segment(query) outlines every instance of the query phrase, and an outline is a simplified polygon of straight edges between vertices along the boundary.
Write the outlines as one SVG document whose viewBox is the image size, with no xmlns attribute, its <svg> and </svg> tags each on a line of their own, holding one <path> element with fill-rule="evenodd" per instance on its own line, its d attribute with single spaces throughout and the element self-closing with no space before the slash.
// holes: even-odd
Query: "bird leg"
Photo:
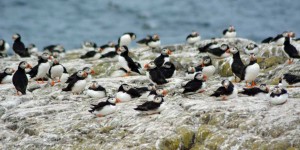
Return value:
<svg viewBox="0 0 300 150">
<path fill-rule="evenodd" d="M 250 86 L 247 82 L 246 80 L 246 88 L 251 88 L 253 86 Z"/>
<path fill-rule="evenodd" d="M 222 98 L 222 101 L 226 101 L 227 99 L 226 95 L 225 97 L 224 95 Z"/>
<path fill-rule="evenodd" d="M 100 118 L 103 117 L 105 117 L 101 114 L 97 114 L 96 116 Z"/>
<path fill-rule="evenodd" d="M 202 89 L 198 92 L 201 93 L 206 92 L 204 91 L 206 90 Z"/>
<path fill-rule="evenodd" d="M 289 58 L 288 61 L 288 63 L 289 65 L 293 63 L 293 59 Z"/>
<path fill-rule="evenodd" d="M 51 86 L 54 86 L 55 85 L 55 81 L 53 80 L 52 79 Z"/>
</svg>

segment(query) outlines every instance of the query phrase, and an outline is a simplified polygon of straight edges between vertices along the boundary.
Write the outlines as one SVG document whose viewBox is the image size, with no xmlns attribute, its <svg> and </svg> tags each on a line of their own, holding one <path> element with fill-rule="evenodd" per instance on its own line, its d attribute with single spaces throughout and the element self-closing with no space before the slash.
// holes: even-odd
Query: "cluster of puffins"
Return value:
<svg viewBox="0 0 300 150">
<path fill-rule="evenodd" d="M 126 84 L 122 84 L 119 88 L 115 96 L 109 96 L 105 102 L 100 102 L 96 105 L 92 104 L 90 112 L 100 117 L 113 113 L 116 109 L 116 103 L 129 101 L 134 98 L 138 98 L 145 94 L 148 100 L 141 105 L 139 105 L 134 109 L 144 114 L 149 114 L 158 113 L 164 109 L 164 96 L 168 93 L 163 88 L 176 73 L 176 68 L 169 58 L 172 53 L 171 49 L 160 49 L 161 43 L 159 35 L 149 35 L 143 39 L 137 41 L 137 45 L 161 50 L 161 54 L 156 58 L 142 67 L 139 62 L 135 62 L 129 55 L 129 45 L 137 36 L 133 33 L 125 33 L 118 38 L 118 43 L 110 42 L 99 47 L 93 42 L 84 42 L 82 46 L 87 52 L 79 58 L 84 59 L 88 59 L 117 58 L 120 67 L 118 76 L 142 75 L 141 72 L 146 70 L 146 74 L 150 81 L 148 87 L 136 87 Z M 234 77 L 233 81 L 226 79 L 221 82 L 222 86 L 216 89 L 210 96 L 220 100 L 226 100 L 236 98 L 238 94 L 252 96 L 264 96 L 273 104 L 284 104 L 288 98 L 288 94 L 284 87 L 293 85 L 297 86 L 300 82 L 300 77 L 289 73 L 283 75 L 278 86 L 275 86 L 270 92 L 267 84 L 256 85 L 255 81 L 260 72 L 260 67 L 255 56 L 258 52 L 258 45 L 251 43 L 244 48 L 244 52 L 250 57 L 250 64 L 244 64 L 240 56 L 240 52 L 235 46 L 231 46 L 227 43 L 220 43 L 213 39 L 205 45 L 200 47 L 195 44 L 201 40 L 200 34 L 196 32 L 193 32 L 185 38 L 187 44 L 198 49 L 200 53 L 206 54 L 200 61 L 199 66 L 189 66 L 186 70 L 186 77 L 191 78 L 187 83 L 181 83 L 182 89 L 180 92 L 184 95 L 200 93 L 205 92 L 206 84 L 206 80 L 215 74 L 216 69 L 212 62 L 213 59 L 221 59 L 233 56 L 233 60 L 231 66 Z M 25 95 L 27 90 L 28 81 L 35 81 L 42 85 L 46 79 L 53 87 L 58 81 L 68 85 L 61 91 L 70 91 L 74 94 L 82 94 L 90 80 L 92 85 L 84 92 L 89 96 L 95 98 L 102 98 L 107 97 L 106 89 L 100 85 L 95 81 L 91 81 L 91 76 L 95 72 L 92 68 L 86 67 L 70 75 L 65 67 L 60 63 L 60 59 L 64 57 L 65 49 L 60 45 L 52 45 L 45 47 L 43 53 L 39 54 L 37 47 L 32 43 L 26 48 L 22 41 L 20 34 L 14 34 L 12 38 L 14 41 L 12 49 L 14 50 L 15 56 L 20 58 L 37 56 L 38 60 L 37 65 L 33 67 L 25 61 L 20 62 L 16 71 L 12 68 L 5 68 L 0 75 L 0 84 L 13 83 L 18 95 Z M 292 32 L 284 32 L 274 37 L 269 37 L 261 42 L 264 43 L 283 46 L 283 50 L 289 59 L 288 64 L 293 63 L 294 59 L 300 58 L 300 53 L 296 45 L 299 39 L 295 39 L 295 34 Z M 10 47 L 8 43 L 0 39 L 0 57 L 7 57 L 7 52 Z M 231 26 L 223 32 L 224 38 L 228 38 L 232 39 L 236 37 L 235 27 Z M 244 89 L 240 90 L 232 82 L 246 82 Z"/>
</svg>

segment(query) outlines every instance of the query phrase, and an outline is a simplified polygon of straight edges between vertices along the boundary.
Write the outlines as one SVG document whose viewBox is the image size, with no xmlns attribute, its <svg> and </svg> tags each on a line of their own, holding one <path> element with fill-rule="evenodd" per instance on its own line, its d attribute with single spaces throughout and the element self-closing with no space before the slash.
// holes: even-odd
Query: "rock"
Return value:
<svg viewBox="0 0 300 150">
<path fill-rule="evenodd" d="M 271 142 L 268 146 L 270 146 L 267 148 L 274 150 L 285 150 L 289 148 L 291 144 L 287 141 L 284 141 L 280 140 L 282 141 L 277 140 L 279 141 L 275 141 Z"/>
<path fill-rule="evenodd" d="M 219 73 L 221 77 L 228 77 L 233 75 L 230 64 L 228 62 L 224 62 L 226 63 L 221 64 L 219 69 Z"/>
<path fill-rule="evenodd" d="M 189 150 L 208 150 L 204 145 L 196 144 Z"/>
<path fill-rule="evenodd" d="M 23 132 L 26 134 L 27 134 L 31 136 L 38 135 L 38 134 L 37 130 L 28 128 L 25 128 Z"/>
<path fill-rule="evenodd" d="M 5 106 L 4 108 L 1 104 L 0 107 L 0 119 L 2 115 L 5 114 L 6 111 Z"/>
<path fill-rule="evenodd" d="M 205 143 L 204 142 L 207 138 L 212 132 L 211 130 L 212 126 L 208 125 L 201 125 L 198 129 L 196 136 L 196 142 L 201 144 Z"/>
<path fill-rule="evenodd" d="M 225 140 L 226 139 L 226 135 L 214 134 L 210 134 L 205 141 L 204 145 L 206 145 L 204 146 L 211 150 L 216 150 L 220 148 L 222 144 Z"/>
<path fill-rule="evenodd" d="M 182 149 L 190 149 L 194 142 L 195 137 L 195 133 L 190 129 L 189 129 L 186 127 L 179 127 L 176 132 L 180 135 L 182 144 Z"/>
<path fill-rule="evenodd" d="M 162 139 L 161 140 L 159 144 L 159 149 L 162 150 L 175 150 L 179 148 L 180 146 L 180 137 L 178 136 L 174 136 L 170 137 L 166 137 Z"/>
</svg>

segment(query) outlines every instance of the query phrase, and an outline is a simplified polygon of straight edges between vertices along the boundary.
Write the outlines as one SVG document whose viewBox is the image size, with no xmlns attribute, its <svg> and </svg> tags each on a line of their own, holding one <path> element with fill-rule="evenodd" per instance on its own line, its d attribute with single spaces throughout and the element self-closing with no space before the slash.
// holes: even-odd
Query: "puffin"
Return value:
<svg viewBox="0 0 300 150">
<path fill-rule="evenodd" d="M 66 69 L 63 65 L 59 63 L 59 59 L 53 59 L 53 61 L 52 65 L 49 70 L 48 73 L 49 76 L 52 80 L 51 85 L 54 86 L 55 82 L 61 82 L 60 80 L 63 74 L 64 73 L 68 73 Z"/>
<path fill-rule="evenodd" d="M 144 68 L 149 72 L 146 74 L 152 82 L 158 85 L 162 85 L 168 83 L 168 82 L 165 77 L 163 73 L 161 71 L 155 64 L 153 61 L 149 62 L 148 64 L 145 64 Z"/>
<path fill-rule="evenodd" d="M 119 37 L 118 41 L 118 45 L 121 47 L 122 46 L 129 46 L 129 45 L 132 41 L 136 39 L 136 35 L 134 33 L 130 32 L 126 33 L 123 34 L 123 35 Z"/>
<path fill-rule="evenodd" d="M 15 53 L 16 54 L 20 56 L 21 57 L 30 57 L 30 55 L 26 49 L 24 44 L 21 40 L 21 38 L 20 34 L 17 33 L 13 35 L 12 38 L 14 40 L 13 47 L 12 47 Z"/>
<path fill-rule="evenodd" d="M 10 46 L 9 45 L 5 40 L 1 39 L 0 42 L 0 58 L 5 57 L 7 57 L 7 51 L 9 50 Z"/>
<path fill-rule="evenodd" d="M 244 64 L 241 59 L 239 50 L 235 47 L 232 47 L 230 50 L 230 51 L 233 55 L 233 61 L 231 65 L 231 68 L 235 78 L 235 82 L 239 81 L 237 79 L 238 76 L 239 80 L 244 80 L 244 76 L 243 71 L 246 66 Z"/>
<path fill-rule="evenodd" d="M 254 54 L 256 55 L 257 54 L 259 49 L 257 45 L 253 43 L 251 43 L 247 45 L 244 49 L 245 53 L 249 55 Z"/>
<path fill-rule="evenodd" d="M 92 81 L 92 84 L 91 85 L 86 92 L 86 96 L 87 95 L 92 98 L 101 98 L 106 97 L 106 89 L 99 84 L 98 85 L 97 81 Z"/>
<path fill-rule="evenodd" d="M 288 34 L 288 37 L 285 37 L 285 40 L 283 46 L 284 44 L 284 48 L 285 54 L 286 52 L 289 57 L 288 62 L 288 64 L 292 64 L 294 59 L 299 59 L 300 57 L 299 51 L 297 49 L 292 43 L 291 45 L 291 34 Z"/>
<path fill-rule="evenodd" d="M 169 49 L 164 49 L 160 52 L 162 53 L 156 58 L 155 58 L 154 62 L 157 67 L 161 67 L 164 63 L 170 61 L 169 55 L 173 54 L 171 53 L 173 52 Z"/>
<path fill-rule="evenodd" d="M 129 101 L 133 98 L 137 98 L 141 96 L 141 94 L 134 88 L 127 84 L 122 84 L 119 88 L 117 93 L 116 94 L 116 98 L 120 99 L 121 102 L 125 102 Z"/>
<path fill-rule="evenodd" d="M 266 84 L 262 84 L 258 87 L 248 88 L 243 88 L 243 91 L 237 92 L 240 94 L 251 96 L 256 96 L 261 97 L 259 96 L 264 96 L 269 93 L 269 89 Z"/>
<path fill-rule="evenodd" d="M 95 50 L 97 48 L 97 44 L 95 42 L 89 41 L 84 41 L 82 44 L 82 48 L 86 50 Z"/>
<path fill-rule="evenodd" d="M 284 85 L 284 87 L 291 86 L 300 86 L 300 76 L 295 75 L 288 73 L 287 73 L 283 75 L 280 80 L 283 87 Z"/>
<path fill-rule="evenodd" d="M 217 89 L 214 93 L 209 96 L 214 97 L 220 97 L 221 99 L 222 100 L 226 100 L 234 98 L 236 98 L 238 93 L 238 89 L 233 85 L 231 81 L 228 80 L 224 80 L 221 82 L 222 86 Z"/>
<path fill-rule="evenodd" d="M 88 81 L 92 79 L 91 75 L 89 74 L 95 74 L 95 71 L 89 67 L 85 67 L 82 69 L 87 75 L 87 79 Z M 78 72 L 73 73 L 71 76 L 69 76 L 66 82 L 64 83 L 68 83 L 73 80 L 73 79 L 77 77 Z"/>
<path fill-rule="evenodd" d="M 116 48 L 120 47 L 113 42 L 108 42 L 107 44 L 101 45 L 98 49 L 101 54 L 105 54 L 109 52 L 115 52 L 116 50 Z"/>
<path fill-rule="evenodd" d="M 155 96 L 154 100 L 152 101 L 148 101 L 140 105 L 139 105 L 135 108 L 133 109 L 138 111 L 142 114 L 146 114 L 148 115 L 152 114 L 159 113 L 163 110 L 165 109 L 164 100 L 165 99 L 161 96 Z"/>
<path fill-rule="evenodd" d="M 132 72 L 137 72 L 135 73 L 141 74 L 139 70 L 139 66 L 133 61 L 131 57 L 130 58 L 128 54 L 129 52 L 129 51 L 127 46 L 121 46 L 117 51 L 118 55 L 119 53 L 118 62 L 120 67 L 125 69 L 128 73 L 125 75 L 127 76 Z"/>
<path fill-rule="evenodd" d="M 210 49 L 207 50 L 208 55 L 213 58 L 219 59 L 221 58 L 225 58 L 230 56 L 230 48 L 228 44 L 222 44 L 218 47 L 217 47 Z"/>
<path fill-rule="evenodd" d="M 200 93 L 204 92 L 204 89 L 206 86 L 205 82 L 207 78 L 207 76 L 205 76 L 201 71 L 197 73 L 196 73 L 193 80 L 190 81 L 186 83 L 183 87 L 184 89 L 183 94 L 189 94 Z"/>
<path fill-rule="evenodd" d="M 141 39 L 136 42 L 139 46 L 147 46 L 148 43 L 152 37 L 150 36 L 152 35 L 147 35 L 145 38 Z"/>
<path fill-rule="evenodd" d="M 48 59 L 52 59 L 52 58 L 49 54 L 44 52 L 40 57 L 38 61 L 38 64 L 31 69 L 29 73 L 31 79 L 33 79 L 37 81 L 37 84 L 38 82 L 39 84 L 38 79 L 41 79 L 43 84 L 44 82 L 44 78 L 47 78 L 47 74 L 50 68 L 50 62 L 49 64 Z"/>
<path fill-rule="evenodd" d="M 49 45 L 43 48 L 43 51 L 51 53 L 56 52 L 60 53 L 64 53 L 65 52 L 65 48 L 61 45 L 59 44 L 55 44 L 53 45 Z"/>
<path fill-rule="evenodd" d="M 28 83 L 28 79 L 26 75 L 25 69 L 28 68 L 32 68 L 30 64 L 29 64 L 25 61 L 23 61 L 19 63 L 17 71 L 14 74 L 12 80 L 14 86 L 17 91 L 17 95 L 25 95 L 26 93 L 26 91 Z"/>
<path fill-rule="evenodd" d="M 37 55 L 38 53 L 38 49 L 35 44 L 32 43 L 30 44 L 26 47 L 26 51 L 29 52 L 30 55 L 34 54 Z"/>
<path fill-rule="evenodd" d="M 110 76 L 113 77 L 124 77 L 128 76 L 130 72 L 129 73 L 126 69 L 122 68 L 119 68 L 119 69 L 113 72 Z M 141 71 L 142 68 L 140 63 L 136 62 L 135 63 L 138 67 L 138 69 L 141 73 L 142 69 Z"/>
<path fill-rule="evenodd" d="M 278 86 L 275 86 L 271 93 L 269 95 L 268 99 L 271 104 L 275 105 L 279 105 L 283 104 L 287 101 L 288 97 L 288 92 L 284 89 Z"/>
<path fill-rule="evenodd" d="M 212 38 L 211 40 L 212 41 L 208 43 L 203 46 L 198 48 L 199 53 L 206 53 L 208 49 L 212 49 L 218 47 L 218 42 L 214 39 L 216 38 Z"/>
<path fill-rule="evenodd" d="M 156 95 L 157 96 L 166 96 L 168 92 L 167 90 L 161 89 L 151 89 L 151 90 L 147 97 L 147 101 L 153 101 Z"/>
<path fill-rule="evenodd" d="M 197 72 L 202 71 L 203 74 L 206 75 L 207 78 L 212 77 L 215 72 L 216 68 L 212 64 L 212 60 L 209 56 L 205 56 L 201 58 L 200 65 L 195 67 L 188 67 L 188 69 L 186 75 L 188 77 L 190 77 L 192 75 L 191 79 L 192 78 L 193 78 Z"/>
<path fill-rule="evenodd" d="M 0 84 L 12 83 L 13 72 L 14 74 L 15 70 L 12 68 L 5 68 L 3 72 L 1 73 L 0 74 Z"/>
<path fill-rule="evenodd" d="M 235 38 L 236 36 L 236 31 L 234 27 L 235 26 L 230 26 L 229 28 L 224 30 L 223 33 L 224 38 Z"/>
<path fill-rule="evenodd" d="M 147 43 L 147 47 L 148 46 L 153 49 L 159 48 L 161 44 L 160 38 L 158 34 L 156 34 L 152 35 L 152 36 Z"/>
<path fill-rule="evenodd" d="M 81 59 L 85 59 L 92 58 L 97 59 L 101 57 L 101 56 L 100 52 L 98 52 L 94 50 L 91 50 L 85 53 L 85 54 L 80 56 Z"/>
<path fill-rule="evenodd" d="M 284 31 L 282 34 L 278 34 L 276 37 L 271 40 L 271 43 L 274 43 L 280 46 L 284 44 L 285 38 L 288 37 L 289 33 L 288 31 Z"/>
<path fill-rule="evenodd" d="M 167 62 L 165 63 L 159 68 L 161 72 L 162 72 L 166 79 L 168 79 L 174 77 L 175 73 L 176 75 L 176 70 L 175 65 L 171 62 Z"/>
<path fill-rule="evenodd" d="M 201 37 L 198 32 L 193 32 L 187 36 L 186 39 L 186 43 L 190 45 L 193 45 L 197 42 L 201 40 Z"/>
<path fill-rule="evenodd" d="M 88 74 L 85 71 L 81 70 L 79 71 L 78 71 L 75 78 L 72 78 L 72 80 L 68 82 L 68 83 L 67 87 L 62 89 L 62 91 L 70 91 L 74 94 L 79 94 L 84 90 L 86 85 L 86 81 L 85 78 L 86 78 Z"/>
<path fill-rule="evenodd" d="M 256 85 L 255 80 L 259 74 L 260 70 L 260 67 L 257 62 L 256 56 L 253 54 L 251 54 L 250 57 L 250 63 L 248 65 L 247 64 L 243 70 L 242 75 L 242 76 L 241 80 L 245 80 L 246 84 L 247 87 L 252 87 Z M 249 82 L 252 85 L 250 86 L 248 85 Z"/>
<path fill-rule="evenodd" d="M 120 101 L 119 99 L 112 97 L 108 97 L 108 99 L 104 102 L 99 102 L 97 105 L 91 104 L 92 105 L 91 110 L 87 110 L 91 113 L 97 116 L 98 117 L 103 117 L 110 114 L 114 113 L 117 109 L 116 107 L 116 103 L 119 103 Z"/>
</svg>

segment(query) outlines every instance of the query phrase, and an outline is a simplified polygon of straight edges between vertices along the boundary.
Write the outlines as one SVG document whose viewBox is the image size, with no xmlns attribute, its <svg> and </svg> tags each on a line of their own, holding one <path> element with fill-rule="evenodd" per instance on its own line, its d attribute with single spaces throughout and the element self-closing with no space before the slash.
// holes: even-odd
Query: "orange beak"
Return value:
<svg viewBox="0 0 300 150">
<path fill-rule="evenodd" d="M 166 96 L 168 92 L 166 91 L 168 90 L 163 90 L 163 93 L 161 93 L 165 96 Z"/>
<path fill-rule="evenodd" d="M 170 51 L 169 49 L 167 52 L 168 55 L 171 55 L 172 53 L 171 49 Z"/>
<path fill-rule="evenodd" d="M 48 59 L 52 60 L 52 56 L 49 56 Z"/>
<path fill-rule="evenodd" d="M 207 80 L 207 76 L 205 75 L 203 75 L 204 82 L 205 81 Z"/>
<path fill-rule="evenodd" d="M 101 52 L 104 50 L 101 48 L 99 48 L 98 51 Z"/>
<path fill-rule="evenodd" d="M 116 98 L 116 103 L 120 103 L 122 101 L 118 98 Z"/>
<path fill-rule="evenodd" d="M 29 64 L 27 64 L 26 68 L 31 68 L 33 67 Z"/>
<path fill-rule="evenodd" d="M 205 66 L 203 62 L 201 65 L 203 68 Z"/>
<path fill-rule="evenodd" d="M 91 74 L 95 74 L 95 71 L 93 70 L 91 70 Z"/>
<path fill-rule="evenodd" d="M 144 67 L 144 68 L 148 69 L 149 68 L 149 64 L 145 64 Z"/>
<path fill-rule="evenodd" d="M 226 53 L 230 53 L 230 49 L 228 48 L 226 51 Z"/>
<path fill-rule="evenodd" d="M 87 77 L 88 75 L 85 71 L 83 75 L 85 77 Z"/>
</svg>

